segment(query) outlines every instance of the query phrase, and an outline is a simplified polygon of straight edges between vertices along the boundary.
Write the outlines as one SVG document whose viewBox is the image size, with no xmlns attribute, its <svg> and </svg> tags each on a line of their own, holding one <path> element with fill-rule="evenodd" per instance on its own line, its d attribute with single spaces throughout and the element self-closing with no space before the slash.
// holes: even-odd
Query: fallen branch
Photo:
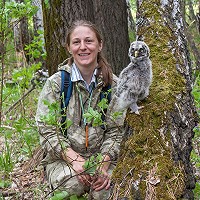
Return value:
<svg viewBox="0 0 200 200">
<path fill-rule="evenodd" d="M 18 191 L 2 191 L 1 194 L 3 197 L 7 197 L 12 196 L 20 192 Z"/>
<path fill-rule="evenodd" d="M 6 111 L 4 111 L 6 112 L 2 114 L 5 115 L 7 114 L 15 108 L 19 102 L 23 100 L 27 95 L 28 97 L 29 92 L 30 93 L 35 89 L 36 85 L 32 85 L 32 87 L 18 100 Z"/>
<path fill-rule="evenodd" d="M 15 128 L 9 126 L 3 125 L 2 124 L 1 128 L 10 129 L 11 130 L 15 130 Z"/>
</svg>

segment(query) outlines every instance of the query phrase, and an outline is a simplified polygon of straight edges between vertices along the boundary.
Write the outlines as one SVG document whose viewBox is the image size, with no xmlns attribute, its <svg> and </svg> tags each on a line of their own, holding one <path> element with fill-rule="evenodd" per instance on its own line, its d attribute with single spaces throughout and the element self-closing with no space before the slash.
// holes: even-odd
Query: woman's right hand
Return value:
<svg viewBox="0 0 200 200">
<path fill-rule="evenodd" d="M 84 159 L 79 157 L 79 159 L 75 161 L 72 162 L 72 166 L 74 170 L 78 175 L 77 177 L 79 181 L 83 184 L 87 186 L 90 186 L 91 184 L 91 182 L 92 180 L 90 175 L 84 172 L 86 170 L 83 167 L 83 165 L 85 161 Z"/>
<path fill-rule="evenodd" d="M 79 181 L 83 184 L 87 186 L 90 186 L 91 184 L 91 176 L 83 171 L 85 171 L 84 167 L 83 169 L 84 162 L 85 164 L 85 159 L 72 149 L 70 148 L 68 148 L 64 150 L 62 154 L 64 160 L 71 164 L 73 169 L 77 174 L 77 177 Z"/>
</svg>

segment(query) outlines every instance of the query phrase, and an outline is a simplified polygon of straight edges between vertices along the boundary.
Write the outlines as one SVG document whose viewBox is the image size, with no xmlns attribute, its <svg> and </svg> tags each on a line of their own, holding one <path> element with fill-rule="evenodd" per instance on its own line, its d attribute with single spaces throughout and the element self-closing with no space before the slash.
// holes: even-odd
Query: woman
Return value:
<svg viewBox="0 0 200 200">
<path fill-rule="evenodd" d="M 112 75 L 112 70 L 101 52 L 103 47 L 102 38 L 96 27 L 91 22 L 81 20 L 73 23 L 73 24 L 67 35 L 67 49 L 72 57 L 59 66 L 59 71 L 50 77 L 47 81 L 43 89 L 39 98 L 36 120 L 39 131 L 41 136 L 40 139 L 41 144 L 46 153 L 44 160 L 48 180 L 52 187 L 67 191 L 69 195 L 75 195 L 79 196 L 90 192 L 93 199 L 105 199 L 108 197 L 110 185 L 110 176 L 114 168 L 113 162 L 116 161 L 119 150 L 120 143 L 123 135 L 121 127 L 123 126 L 124 119 L 124 115 L 114 120 L 110 117 L 111 109 L 108 107 L 105 119 L 106 129 L 102 129 L 102 126 L 93 127 L 91 122 L 87 122 L 83 114 L 87 112 L 89 107 L 101 112 L 97 105 L 100 100 L 99 96 L 103 87 L 112 84 L 112 94 L 116 81 L 116 77 Z M 61 74 L 60 70 L 65 70 L 70 73 L 71 80 L 73 84 L 73 88 L 69 103 L 67 107 L 66 118 L 73 123 L 67 130 L 67 135 L 63 135 L 58 127 L 46 124 L 41 116 L 47 116 L 49 112 L 49 107 L 43 102 L 46 100 L 51 103 L 57 102 L 61 102 L 60 94 L 61 82 Z M 98 172 L 94 175 L 87 173 L 83 166 L 86 160 L 92 155 L 95 155 L 100 152 L 103 156 L 103 160 L 101 164 L 98 168 Z M 114 97 L 109 105 L 114 104 Z"/>
</svg>

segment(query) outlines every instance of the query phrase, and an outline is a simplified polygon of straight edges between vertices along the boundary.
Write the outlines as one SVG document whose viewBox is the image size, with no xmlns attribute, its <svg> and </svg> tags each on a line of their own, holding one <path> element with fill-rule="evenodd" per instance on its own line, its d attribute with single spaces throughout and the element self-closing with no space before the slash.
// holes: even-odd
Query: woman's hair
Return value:
<svg viewBox="0 0 200 200">
<path fill-rule="evenodd" d="M 98 66 L 99 71 L 98 69 L 97 77 L 102 71 L 102 74 L 105 85 L 112 84 L 112 70 L 110 65 L 107 60 L 103 55 L 102 52 L 98 52 L 97 58 Z M 77 27 L 81 26 L 85 26 L 91 29 L 95 34 L 99 43 L 100 43 L 103 41 L 102 36 L 100 32 L 94 24 L 89 21 L 83 20 L 77 20 L 76 22 L 75 20 L 69 29 L 67 34 L 66 39 L 67 46 L 71 45 L 70 44 L 70 37 L 72 33 Z M 73 57 L 70 57 L 68 61 L 68 63 L 70 66 L 73 62 Z"/>
</svg>

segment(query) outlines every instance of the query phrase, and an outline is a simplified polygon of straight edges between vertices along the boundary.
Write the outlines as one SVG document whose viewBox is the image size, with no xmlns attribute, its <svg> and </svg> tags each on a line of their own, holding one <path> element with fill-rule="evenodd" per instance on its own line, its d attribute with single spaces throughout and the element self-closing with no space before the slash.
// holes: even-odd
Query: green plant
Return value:
<svg viewBox="0 0 200 200">
<path fill-rule="evenodd" d="M 54 125 L 59 128 L 62 128 L 62 125 L 66 125 L 65 126 L 66 129 L 70 127 L 72 125 L 72 121 L 67 119 L 66 120 L 63 124 L 62 123 L 61 125 L 61 120 L 60 120 L 62 116 L 61 113 L 61 111 L 60 102 L 58 102 L 50 103 L 49 101 L 45 100 L 44 101 L 43 100 L 45 106 L 46 105 L 48 107 L 49 111 L 47 115 L 41 116 L 41 120 L 50 125 Z"/>
<path fill-rule="evenodd" d="M 21 147 L 20 150 L 21 153 L 30 156 L 32 156 L 33 150 L 35 146 L 38 142 L 39 138 L 38 134 L 37 129 L 34 124 L 34 122 L 31 118 L 30 121 L 29 121 L 23 117 L 20 117 L 20 118 L 16 120 L 13 122 L 13 126 L 18 134 L 19 134 L 19 142 Z"/>
<path fill-rule="evenodd" d="M 13 83 L 19 84 L 20 87 L 24 88 L 28 88 L 30 85 L 30 84 L 35 72 L 39 69 L 40 69 L 42 65 L 40 61 L 39 63 L 33 64 L 31 66 L 27 67 L 23 67 L 18 69 L 14 69 L 12 75 L 12 80 L 15 82 Z"/>
<path fill-rule="evenodd" d="M 200 125 L 199 125 L 194 128 L 194 130 L 195 134 L 193 140 L 193 145 L 194 147 L 191 153 L 191 159 L 197 169 L 200 169 Z M 194 97 L 195 103 L 196 109 L 197 107 L 197 112 L 200 118 L 200 73 L 199 73 L 195 81 L 194 87 L 193 88 L 192 93 Z M 194 193 L 195 199 L 199 199 L 200 197 L 200 184 L 198 178 L 197 179 L 196 186 L 194 190 Z"/>
<path fill-rule="evenodd" d="M 78 197 L 77 195 L 71 195 L 70 197 L 66 191 L 55 191 L 53 197 L 52 197 L 48 200 L 65 200 L 63 199 L 72 200 L 88 200 L 83 196 Z"/>
<path fill-rule="evenodd" d="M 28 52 L 27 55 L 30 55 L 32 60 L 36 59 L 41 57 L 42 59 L 46 59 L 46 52 L 44 50 L 44 37 L 43 33 L 44 34 L 42 30 L 38 30 L 37 33 L 38 35 L 34 37 L 30 44 L 28 45 L 26 45 L 25 50 Z"/>
<path fill-rule="evenodd" d="M 2 128 L 0 128 L 1 132 L 5 134 L 4 137 L 4 142 L 5 146 L 1 154 L 0 155 L 0 168 L 2 172 L 3 170 L 5 174 L 7 174 L 12 171 L 14 164 L 14 163 L 11 157 L 12 153 L 12 151 L 9 144 L 8 139 L 9 138 L 11 138 L 12 133 L 9 131 L 7 131 Z"/>
<path fill-rule="evenodd" d="M 67 196 L 68 198 L 68 193 L 65 191 L 55 191 L 53 197 L 52 197 L 48 200 L 62 200 L 66 198 Z"/>
<path fill-rule="evenodd" d="M 102 163 L 103 158 L 102 154 L 98 153 L 95 157 L 95 155 L 93 155 L 88 159 L 86 160 L 83 166 L 87 173 L 91 175 L 93 175 L 97 172 L 98 166 L 99 168 Z"/>
<path fill-rule="evenodd" d="M 200 198 L 200 183 L 198 182 L 197 181 L 196 186 L 194 190 L 194 198 L 195 200 L 199 200 Z"/>
</svg>

